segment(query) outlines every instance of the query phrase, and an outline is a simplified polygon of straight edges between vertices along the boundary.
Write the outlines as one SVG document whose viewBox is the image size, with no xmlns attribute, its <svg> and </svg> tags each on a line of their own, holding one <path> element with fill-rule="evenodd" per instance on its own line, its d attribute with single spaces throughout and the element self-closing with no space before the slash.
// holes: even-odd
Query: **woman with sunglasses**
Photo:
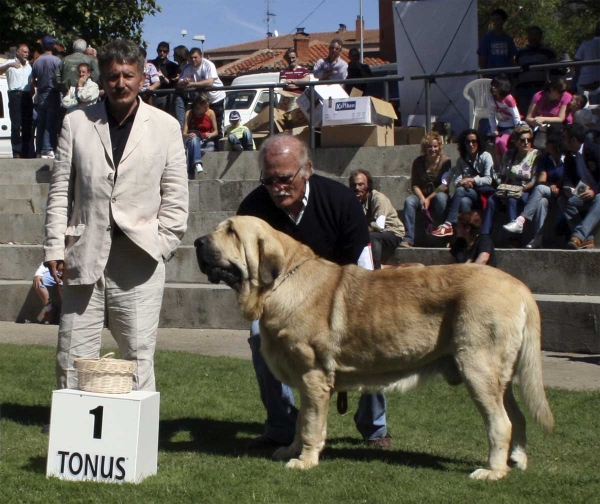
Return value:
<svg viewBox="0 0 600 504">
<path fill-rule="evenodd" d="M 516 219 L 519 211 L 523 210 L 531 191 L 535 185 L 536 179 L 536 161 L 539 150 L 533 148 L 533 132 L 529 126 L 523 125 L 514 129 L 511 139 L 515 147 L 507 152 L 502 160 L 500 175 L 502 183 L 522 187 L 522 194 L 518 197 L 505 197 L 498 193 L 491 196 L 487 201 L 482 230 L 482 234 L 490 234 L 492 229 L 498 206 L 505 205 L 511 221 Z"/>
<path fill-rule="evenodd" d="M 452 180 L 455 184 L 455 191 L 448 205 L 448 214 L 445 222 L 431 234 L 436 237 L 445 237 L 453 235 L 459 212 L 462 213 L 470 211 L 474 206 L 478 205 L 479 193 L 493 192 L 492 182 L 493 168 L 493 160 L 491 155 L 485 151 L 478 133 L 475 129 L 468 129 L 462 132 L 457 143 L 460 156 L 456 164 L 442 179 L 439 191 L 447 192 Z"/>
<path fill-rule="evenodd" d="M 562 191 L 564 176 L 564 161 L 567 148 L 562 137 L 562 125 L 557 128 L 553 128 L 549 133 L 544 154 L 539 156 L 537 175 L 537 184 L 533 189 L 523 211 L 520 216 L 503 226 L 506 231 L 517 234 L 522 234 L 526 221 L 532 221 L 534 229 L 534 237 L 525 247 L 529 249 L 542 248 L 542 230 L 550 203 L 556 204 Z"/>
</svg>

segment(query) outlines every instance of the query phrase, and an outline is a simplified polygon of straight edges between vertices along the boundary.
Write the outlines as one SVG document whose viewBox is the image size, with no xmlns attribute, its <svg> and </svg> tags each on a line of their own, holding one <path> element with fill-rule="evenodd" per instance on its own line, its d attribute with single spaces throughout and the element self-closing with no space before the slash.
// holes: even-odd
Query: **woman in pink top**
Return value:
<svg viewBox="0 0 600 504">
<path fill-rule="evenodd" d="M 511 85 L 509 79 L 503 76 L 493 78 L 490 84 L 490 90 L 492 97 L 488 102 L 489 119 L 491 128 L 492 135 L 495 139 L 495 148 L 498 161 L 502 160 L 503 156 L 508 150 L 508 145 L 512 132 L 521 122 L 521 118 L 517 106 L 515 98 L 510 94 Z"/>
<path fill-rule="evenodd" d="M 554 123 L 564 123 L 568 124 L 572 123 L 573 119 L 572 115 L 567 111 L 567 107 L 573 97 L 567 90 L 567 82 L 561 77 L 555 77 L 546 83 L 543 90 L 535 94 L 530 105 L 526 118 L 526 122 L 534 129 Z"/>
</svg>

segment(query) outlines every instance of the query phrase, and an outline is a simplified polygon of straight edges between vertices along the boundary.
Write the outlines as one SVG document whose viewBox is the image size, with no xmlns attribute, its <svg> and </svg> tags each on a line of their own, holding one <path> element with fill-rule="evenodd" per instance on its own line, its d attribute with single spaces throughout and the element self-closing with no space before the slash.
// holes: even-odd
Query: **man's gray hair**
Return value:
<svg viewBox="0 0 600 504">
<path fill-rule="evenodd" d="M 266 155 L 266 150 L 268 149 L 272 151 L 284 153 L 285 148 L 294 147 L 298 148 L 298 167 L 303 169 L 301 171 L 302 176 L 306 174 L 306 168 L 310 160 L 309 150 L 306 144 L 297 138 L 288 134 L 279 134 L 268 138 L 267 140 L 262 143 L 259 152 L 259 167 L 262 173 L 264 166 L 264 159 Z"/>
<path fill-rule="evenodd" d="M 106 44 L 99 50 L 98 57 L 98 61 L 101 77 L 105 78 L 111 64 L 116 61 L 121 64 L 125 64 L 136 65 L 141 74 L 144 72 L 145 58 L 137 45 L 133 41 L 122 39 L 117 39 Z"/>
<path fill-rule="evenodd" d="M 86 50 L 87 46 L 86 40 L 82 39 L 76 39 L 73 43 L 73 51 L 76 52 L 82 52 L 82 53 Z"/>
</svg>

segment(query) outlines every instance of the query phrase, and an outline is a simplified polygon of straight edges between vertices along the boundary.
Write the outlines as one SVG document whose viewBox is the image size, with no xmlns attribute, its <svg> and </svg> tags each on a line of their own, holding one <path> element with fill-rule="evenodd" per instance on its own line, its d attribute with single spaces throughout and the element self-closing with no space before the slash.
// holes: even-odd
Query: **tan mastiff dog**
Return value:
<svg viewBox="0 0 600 504">
<path fill-rule="evenodd" d="M 289 461 L 287 467 L 307 469 L 318 464 L 319 456 L 325 444 L 327 415 L 331 394 L 340 391 L 404 391 L 419 385 L 428 375 L 441 374 L 452 384 L 464 382 L 484 420 L 489 440 L 488 467 L 477 469 L 470 476 L 477 479 L 500 479 L 508 473 L 509 464 L 524 470 L 527 464 L 525 419 L 513 395 L 512 384 L 518 375 L 526 404 L 534 419 L 549 432 L 555 423 L 543 389 L 540 347 L 540 318 L 537 305 L 529 289 L 518 280 L 494 268 L 472 264 L 392 269 L 369 271 L 353 265 L 341 267 L 316 256 L 310 248 L 275 230 L 259 218 L 238 216 L 225 220 L 210 234 L 195 240 L 199 265 L 211 282 L 224 281 L 235 290 L 243 313 L 250 320 L 259 319 L 263 354 L 270 369 L 277 378 L 300 391 L 301 403 L 295 438 L 291 446 L 277 449 L 273 458 Z"/>
</svg>

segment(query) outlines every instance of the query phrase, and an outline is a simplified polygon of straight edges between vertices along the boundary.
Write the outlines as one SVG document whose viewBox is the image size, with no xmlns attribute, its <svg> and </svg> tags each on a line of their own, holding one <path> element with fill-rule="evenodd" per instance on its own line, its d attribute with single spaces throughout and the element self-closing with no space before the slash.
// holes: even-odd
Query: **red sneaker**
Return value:
<svg viewBox="0 0 600 504">
<path fill-rule="evenodd" d="M 453 234 L 453 226 L 450 224 L 441 224 L 437 229 L 432 232 L 432 236 L 439 237 L 443 237 L 452 236 Z"/>
</svg>

